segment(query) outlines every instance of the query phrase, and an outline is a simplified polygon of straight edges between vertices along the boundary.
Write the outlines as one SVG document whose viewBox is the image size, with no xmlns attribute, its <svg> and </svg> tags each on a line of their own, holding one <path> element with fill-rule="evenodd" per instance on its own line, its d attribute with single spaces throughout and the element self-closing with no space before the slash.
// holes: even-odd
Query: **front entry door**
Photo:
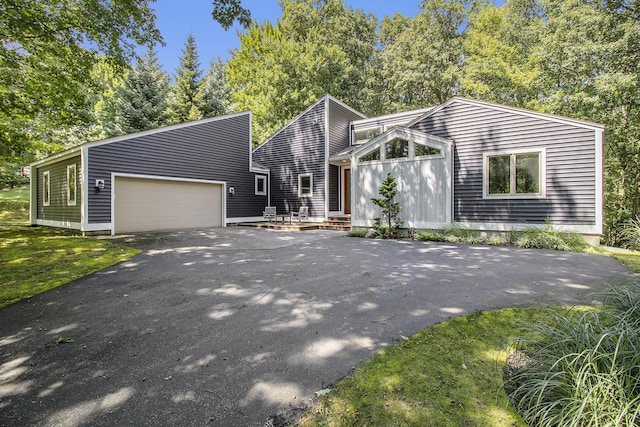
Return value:
<svg viewBox="0 0 640 427">
<path fill-rule="evenodd" d="M 345 214 L 350 214 L 351 212 L 350 208 L 351 204 L 351 169 L 343 169 L 343 209 Z"/>
</svg>

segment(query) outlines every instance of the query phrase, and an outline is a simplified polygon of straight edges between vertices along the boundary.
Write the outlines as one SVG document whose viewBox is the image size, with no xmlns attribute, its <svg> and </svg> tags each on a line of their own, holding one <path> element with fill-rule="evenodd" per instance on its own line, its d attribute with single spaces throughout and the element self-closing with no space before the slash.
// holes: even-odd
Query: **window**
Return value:
<svg viewBox="0 0 640 427">
<path fill-rule="evenodd" d="M 395 138 L 390 141 L 386 142 L 385 147 L 385 159 L 408 158 L 409 156 L 409 141 L 404 139 L 399 138 Z"/>
<path fill-rule="evenodd" d="M 368 153 L 360 157 L 359 158 L 359 162 L 365 162 L 377 160 L 380 160 L 380 147 L 377 147 L 375 150 Z"/>
<path fill-rule="evenodd" d="M 44 173 L 43 171 L 43 182 L 42 180 L 43 188 L 43 206 L 49 206 L 50 204 L 50 173 L 49 171 L 45 171 Z"/>
<path fill-rule="evenodd" d="M 77 182 L 76 165 L 67 165 L 67 202 L 68 206 L 75 206 L 76 204 Z"/>
<path fill-rule="evenodd" d="M 309 197 L 313 195 L 312 187 L 313 183 L 312 174 L 303 174 L 298 176 L 298 189 L 299 187 L 298 196 L 301 197 Z"/>
<path fill-rule="evenodd" d="M 485 155 L 485 169 L 488 176 L 486 179 L 486 195 L 491 196 L 542 195 L 542 152 L 528 152 L 526 153 L 515 153 L 507 154 Z"/>
<path fill-rule="evenodd" d="M 256 175 L 255 178 L 255 195 L 266 195 L 267 193 L 267 177 L 265 176 Z"/>
<path fill-rule="evenodd" d="M 361 144 L 365 143 L 374 138 L 382 133 L 382 127 L 374 127 L 376 128 L 371 128 L 354 131 L 354 144 Z"/>
<path fill-rule="evenodd" d="M 441 154 L 441 151 L 439 149 L 428 146 L 415 142 L 414 143 L 414 157 L 437 155 Z"/>
</svg>

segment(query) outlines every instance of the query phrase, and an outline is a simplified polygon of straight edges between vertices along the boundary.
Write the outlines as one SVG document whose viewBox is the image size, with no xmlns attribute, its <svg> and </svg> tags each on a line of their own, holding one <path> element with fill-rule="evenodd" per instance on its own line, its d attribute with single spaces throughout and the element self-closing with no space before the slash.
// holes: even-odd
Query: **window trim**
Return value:
<svg viewBox="0 0 640 427">
<path fill-rule="evenodd" d="M 263 175 L 255 175 L 255 195 L 257 195 L 262 196 L 267 195 L 267 176 Z M 263 188 L 262 192 L 259 190 L 259 182 L 262 182 Z"/>
<path fill-rule="evenodd" d="M 72 164 L 67 166 L 67 179 L 66 183 L 67 191 L 67 206 L 76 206 L 77 196 L 77 168 L 76 164 Z M 73 200 L 71 197 L 71 181 L 70 176 L 73 169 L 73 177 L 75 191 L 74 189 L 73 193 Z"/>
<path fill-rule="evenodd" d="M 539 199 L 546 198 L 546 149 L 543 147 L 539 148 L 533 147 L 533 148 L 513 150 L 508 150 L 483 153 L 483 199 Z M 524 154 L 539 154 L 539 193 L 516 193 L 516 186 L 514 182 L 516 178 L 515 163 L 515 156 Z M 512 192 L 508 194 L 489 194 L 489 158 L 498 156 L 510 156 L 510 177 L 511 183 L 510 187 Z"/>
<path fill-rule="evenodd" d="M 44 171 L 43 174 L 43 192 L 42 194 L 43 206 L 50 206 L 51 186 L 51 182 L 50 171 Z"/>
<path fill-rule="evenodd" d="M 311 173 L 306 173 L 304 174 L 298 174 L 298 197 L 312 197 L 313 195 L 313 174 Z M 308 177 L 310 182 L 309 189 L 309 193 L 303 193 L 302 180 Z"/>
</svg>

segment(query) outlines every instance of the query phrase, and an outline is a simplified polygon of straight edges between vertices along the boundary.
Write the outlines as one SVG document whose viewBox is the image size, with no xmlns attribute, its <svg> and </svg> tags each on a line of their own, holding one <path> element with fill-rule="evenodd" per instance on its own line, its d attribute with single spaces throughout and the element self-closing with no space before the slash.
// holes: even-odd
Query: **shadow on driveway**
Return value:
<svg viewBox="0 0 640 427">
<path fill-rule="evenodd" d="M 308 400 L 316 392 L 337 381 L 378 350 L 435 323 L 470 312 L 505 307 L 580 303 L 586 293 L 631 278 L 631 272 L 604 256 L 496 247 L 348 238 L 342 233 L 319 231 L 296 233 L 232 227 L 116 237 L 115 241 L 146 250 L 130 260 L 70 284 L 0 310 L 0 425 L 235 425 L 261 426 L 274 414 Z"/>
</svg>

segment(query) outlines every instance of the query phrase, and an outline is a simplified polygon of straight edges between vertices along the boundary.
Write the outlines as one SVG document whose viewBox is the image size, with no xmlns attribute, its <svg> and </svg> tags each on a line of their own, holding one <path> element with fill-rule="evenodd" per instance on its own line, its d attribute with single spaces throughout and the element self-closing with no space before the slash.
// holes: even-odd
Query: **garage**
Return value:
<svg viewBox="0 0 640 427">
<path fill-rule="evenodd" d="M 113 216 L 115 233 L 192 228 L 222 226 L 224 217 L 223 184 L 218 183 L 195 181 L 186 181 L 115 176 L 114 181 L 114 212 Z"/>
</svg>

